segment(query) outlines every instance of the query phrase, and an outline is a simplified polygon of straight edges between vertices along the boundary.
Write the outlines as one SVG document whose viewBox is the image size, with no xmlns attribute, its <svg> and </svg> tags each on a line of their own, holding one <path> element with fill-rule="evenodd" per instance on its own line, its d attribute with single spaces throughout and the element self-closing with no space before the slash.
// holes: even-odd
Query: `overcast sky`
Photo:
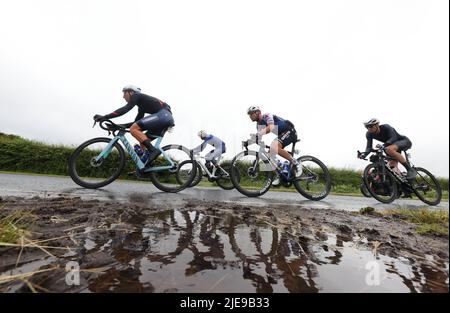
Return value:
<svg viewBox="0 0 450 313">
<path fill-rule="evenodd" d="M 314 155 L 330 166 L 362 169 L 367 163 L 356 158 L 356 151 L 365 149 L 365 131 L 362 121 L 375 116 L 412 140 L 412 159 L 415 164 L 427 168 L 439 176 L 449 177 L 449 0 L 329 1 L 249 1 L 245 0 L 163 1 L 98 1 L 0 0 L 0 132 L 16 134 L 24 137 L 49 143 L 77 145 L 91 137 L 106 135 L 100 128 L 92 128 L 92 115 L 109 113 L 125 104 L 120 89 L 127 84 L 136 84 L 145 92 L 172 105 L 176 126 L 164 141 L 168 143 L 180 143 L 192 148 L 201 142 L 196 134 L 201 128 L 223 139 L 228 145 L 227 157 L 231 158 L 242 149 L 240 144 L 255 128 L 246 114 L 248 105 L 260 105 L 264 111 L 292 120 L 302 140 L 299 146 L 301 153 Z M 137 108 L 116 121 L 127 122 L 135 119 Z"/>
</svg>

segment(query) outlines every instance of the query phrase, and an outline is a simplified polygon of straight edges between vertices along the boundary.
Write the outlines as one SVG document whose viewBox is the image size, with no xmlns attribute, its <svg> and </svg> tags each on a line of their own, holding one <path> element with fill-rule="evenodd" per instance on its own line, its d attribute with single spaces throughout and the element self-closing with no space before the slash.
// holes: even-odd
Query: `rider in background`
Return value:
<svg viewBox="0 0 450 313">
<path fill-rule="evenodd" d="M 107 115 L 95 115 L 94 120 L 98 122 L 103 120 L 115 118 L 123 115 L 131 110 L 134 106 L 138 106 L 138 112 L 134 123 L 130 123 L 123 125 L 126 127 L 130 127 L 130 132 L 139 142 L 143 150 L 146 148 L 149 152 L 147 164 L 149 164 L 160 155 L 160 150 L 156 149 L 150 142 L 156 138 L 153 136 L 161 136 L 163 131 L 172 126 L 174 126 L 174 121 L 170 106 L 166 103 L 154 97 L 141 93 L 141 89 L 132 85 L 127 85 L 122 89 L 123 97 L 127 103 L 126 105 Z M 150 115 L 143 117 L 146 113 Z M 143 133 L 147 130 L 147 134 Z"/>
<path fill-rule="evenodd" d="M 372 118 L 363 123 L 367 130 L 366 136 L 367 140 L 367 144 L 365 152 L 361 153 L 358 157 L 364 159 L 370 152 L 372 148 L 373 138 L 383 143 L 382 147 L 389 156 L 395 158 L 395 161 L 390 161 L 389 165 L 392 169 L 397 166 L 399 161 L 406 169 L 407 173 L 406 179 L 412 180 L 416 177 L 417 173 L 406 161 L 405 157 L 400 153 L 411 148 L 412 144 L 408 137 L 399 134 L 394 128 L 387 124 L 380 125 L 379 119 Z"/>
<path fill-rule="evenodd" d="M 289 152 L 283 149 L 288 145 L 297 141 L 297 133 L 293 124 L 288 120 L 282 119 L 281 117 L 268 113 L 262 114 L 261 109 L 257 106 L 251 106 L 247 109 L 247 113 L 252 121 L 257 123 L 257 135 L 262 137 L 262 136 L 271 132 L 279 137 L 271 143 L 269 153 L 274 160 L 276 155 L 277 154 L 291 162 L 295 172 L 295 177 L 299 177 L 302 172 L 301 166 L 298 162 Z M 274 186 L 279 184 L 279 178 L 278 178 L 273 181 Z"/>
<path fill-rule="evenodd" d="M 208 134 L 206 131 L 202 130 L 197 133 L 200 139 L 204 140 L 200 145 L 193 149 L 193 153 L 195 154 L 199 153 L 205 149 L 208 144 L 213 146 L 215 148 L 209 152 L 205 156 L 206 162 L 205 164 L 209 171 L 212 171 L 213 166 L 216 168 L 222 154 L 226 152 L 226 148 L 225 144 L 222 140 L 212 134 Z"/>
</svg>

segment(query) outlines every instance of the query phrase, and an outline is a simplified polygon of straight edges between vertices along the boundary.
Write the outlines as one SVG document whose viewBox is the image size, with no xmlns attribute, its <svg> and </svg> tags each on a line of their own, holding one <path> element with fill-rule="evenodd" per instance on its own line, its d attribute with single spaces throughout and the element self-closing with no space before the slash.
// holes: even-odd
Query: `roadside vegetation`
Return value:
<svg viewBox="0 0 450 313">
<path fill-rule="evenodd" d="M 359 213 L 363 215 L 369 215 L 383 217 L 387 217 L 404 220 L 416 224 L 417 226 L 416 230 L 418 234 L 442 236 L 449 237 L 449 212 L 445 210 L 430 209 L 426 208 L 414 209 L 403 208 L 378 211 L 371 207 L 367 207 L 360 209 Z"/>
<path fill-rule="evenodd" d="M 20 240 L 29 235 L 28 229 L 35 219 L 34 215 L 30 212 L 18 211 L 5 216 L 0 218 L 0 246 L 12 244 L 13 245 L 20 242 Z M 2 208 L 0 205 L 0 214 Z"/>
<path fill-rule="evenodd" d="M 60 145 L 51 145 L 25 139 L 18 136 L 0 133 L 0 171 L 30 173 L 68 176 L 68 160 L 75 147 Z M 329 168 L 332 181 L 332 194 L 355 195 L 361 195 L 360 189 L 361 179 L 361 171 L 357 171 L 353 169 Z M 125 168 L 122 173 L 120 179 L 135 179 L 126 175 L 134 169 L 134 163 L 130 160 L 126 164 Z M 448 192 L 449 178 L 438 178 L 443 190 L 443 199 L 448 200 Z M 271 190 L 286 191 L 295 191 L 294 188 L 289 188 L 279 187 Z M 215 183 L 211 183 L 204 180 L 200 184 L 200 186 L 216 186 Z"/>
</svg>

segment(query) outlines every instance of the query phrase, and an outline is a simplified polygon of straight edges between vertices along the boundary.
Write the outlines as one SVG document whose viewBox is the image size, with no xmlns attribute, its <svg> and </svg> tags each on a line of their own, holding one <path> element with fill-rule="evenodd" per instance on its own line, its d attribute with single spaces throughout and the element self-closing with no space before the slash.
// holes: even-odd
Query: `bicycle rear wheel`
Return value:
<svg viewBox="0 0 450 313">
<path fill-rule="evenodd" d="M 200 165 L 197 164 L 197 170 L 196 175 L 193 180 L 189 187 L 194 187 L 198 185 L 201 181 L 203 176 L 203 171 Z"/>
<path fill-rule="evenodd" d="M 170 169 L 165 169 L 149 172 L 149 177 L 155 187 L 165 192 L 178 192 L 190 186 L 190 185 L 195 177 L 197 171 L 197 167 L 190 150 L 180 145 L 167 145 L 162 148 L 163 151 L 172 162 L 172 163 L 163 156 L 157 157 L 159 158 L 152 163 L 152 168 L 172 166 Z"/>
<path fill-rule="evenodd" d="M 234 187 L 233 183 L 231 180 L 231 175 L 232 167 L 231 163 L 225 163 L 227 164 L 222 164 L 221 167 L 226 173 L 221 173 L 220 177 L 218 178 L 217 178 L 216 182 L 218 186 L 225 190 L 232 190 Z M 240 177 L 236 177 L 236 181 L 240 182 Z M 239 172 L 236 172 L 236 175 L 239 175 Z"/>
<path fill-rule="evenodd" d="M 231 173 L 231 179 L 232 183 L 237 190 L 248 197 L 256 197 L 264 194 L 270 189 L 273 178 L 273 170 L 270 169 L 268 164 L 259 158 L 257 152 L 253 151 L 243 151 L 234 157 L 231 163 L 232 164 Z"/>
<path fill-rule="evenodd" d="M 177 172 L 176 179 L 179 184 L 183 184 L 188 180 L 190 176 L 190 171 L 194 168 L 190 166 L 189 165 L 189 170 L 186 166 L 191 164 L 191 160 L 186 160 L 178 164 L 179 168 L 185 169 L 187 172 L 183 171 L 185 170 L 179 171 Z M 195 176 L 191 183 L 190 183 L 189 187 L 194 187 L 198 184 L 200 183 L 203 174 L 200 165 L 199 166 L 197 162 L 197 167 Z"/>
<path fill-rule="evenodd" d="M 419 199 L 425 203 L 433 206 L 439 204 L 441 200 L 442 196 L 442 189 L 439 183 L 435 177 L 427 170 L 419 167 L 415 167 L 416 172 L 417 170 L 417 175 L 413 183 L 411 183 L 412 188 Z"/>
<path fill-rule="evenodd" d="M 329 172 L 325 164 L 318 159 L 312 156 L 302 156 L 298 158 L 298 162 L 302 164 L 302 174 L 297 178 L 293 182 L 294 186 L 300 194 L 302 194 L 305 198 L 316 201 L 324 199 L 329 193 L 331 189 L 331 177 Z"/>
<path fill-rule="evenodd" d="M 125 152 L 119 143 L 115 142 L 108 153 L 103 157 L 97 159 L 101 152 L 104 151 L 112 139 L 104 137 L 97 138 L 94 138 L 83 143 L 78 147 L 75 150 L 69 158 L 69 174 L 73 181 L 84 188 L 94 189 L 102 187 L 109 184 L 119 177 L 125 165 Z"/>
<path fill-rule="evenodd" d="M 367 166 L 364 170 L 363 175 L 364 184 L 366 185 L 367 189 L 372 196 L 373 197 L 380 202 L 385 203 L 391 203 L 397 198 L 398 192 L 397 182 L 396 182 L 394 177 L 386 170 L 383 171 L 377 164 L 372 163 Z"/>
</svg>

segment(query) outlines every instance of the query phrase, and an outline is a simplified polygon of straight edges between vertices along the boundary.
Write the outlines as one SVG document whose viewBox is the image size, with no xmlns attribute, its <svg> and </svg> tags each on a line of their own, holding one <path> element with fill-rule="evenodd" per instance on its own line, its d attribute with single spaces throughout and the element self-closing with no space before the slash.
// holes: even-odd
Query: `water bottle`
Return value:
<svg viewBox="0 0 450 313">
<path fill-rule="evenodd" d="M 143 152 L 140 146 L 141 145 L 135 144 L 134 146 L 134 150 L 139 157 L 141 157 L 143 154 Z"/>
<path fill-rule="evenodd" d="M 144 163 L 146 163 L 147 159 L 148 160 L 150 153 L 147 149 L 143 152 L 143 155 L 141 157 L 141 161 Z"/>
<path fill-rule="evenodd" d="M 144 163 L 148 160 L 149 154 L 149 152 L 146 148 L 144 152 L 138 144 L 137 144 L 135 145 L 134 146 L 134 150 L 136 153 L 140 158 L 143 163 Z"/>
<path fill-rule="evenodd" d="M 281 161 L 278 159 L 276 159 L 277 163 L 277 169 L 278 167 L 281 171 L 282 170 L 282 166 L 283 166 Z"/>
<path fill-rule="evenodd" d="M 290 171 L 290 163 L 289 161 L 285 161 L 283 164 L 282 169 L 282 173 L 288 177 L 289 177 Z"/>
</svg>

